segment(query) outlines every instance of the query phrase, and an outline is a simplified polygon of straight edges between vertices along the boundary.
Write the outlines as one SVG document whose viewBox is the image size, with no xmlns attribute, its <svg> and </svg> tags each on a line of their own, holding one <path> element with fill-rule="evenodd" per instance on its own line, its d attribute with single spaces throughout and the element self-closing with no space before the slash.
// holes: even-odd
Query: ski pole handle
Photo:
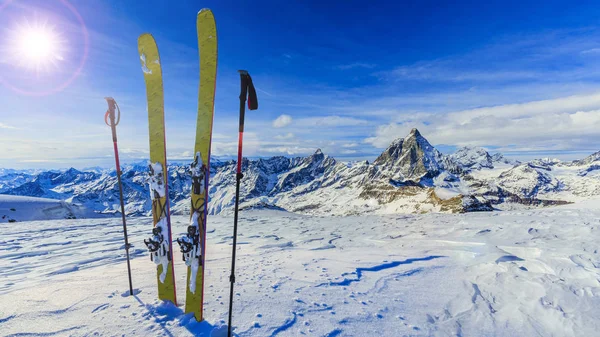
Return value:
<svg viewBox="0 0 600 337">
<path fill-rule="evenodd" d="M 247 92 L 248 88 L 247 83 L 247 79 L 249 76 L 248 72 L 245 70 L 237 70 L 240 74 L 240 78 L 241 88 L 239 99 L 240 99 L 240 105 L 239 128 L 239 133 L 243 133 L 244 129 L 245 109 L 245 104 L 247 97 Z"/>
<path fill-rule="evenodd" d="M 110 126 L 114 127 L 119 124 L 120 120 L 120 110 L 117 103 L 116 102 L 113 97 L 105 97 L 106 102 L 107 100 L 108 105 L 108 109 L 105 115 L 105 123 Z"/>
<path fill-rule="evenodd" d="M 248 110 L 255 110 L 258 108 L 258 104 L 256 92 L 250 74 L 245 70 L 237 70 L 240 74 L 241 88 L 240 97 L 239 95 L 240 103 L 239 132 L 238 145 L 238 152 L 237 171 L 238 177 L 241 173 L 242 157 L 242 149 L 243 139 L 244 125 L 246 102 L 248 99 Z"/>
</svg>

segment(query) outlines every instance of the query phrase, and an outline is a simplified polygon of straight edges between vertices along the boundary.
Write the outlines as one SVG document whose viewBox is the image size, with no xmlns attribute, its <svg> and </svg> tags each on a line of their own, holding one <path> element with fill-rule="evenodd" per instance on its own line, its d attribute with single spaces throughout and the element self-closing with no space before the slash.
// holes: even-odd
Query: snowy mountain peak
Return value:
<svg viewBox="0 0 600 337">
<path fill-rule="evenodd" d="M 580 160 L 576 160 L 571 163 L 574 165 L 586 165 L 596 161 L 600 161 L 600 151 L 598 151 L 585 158 Z"/>
<path fill-rule="evenodd" d="M 374 165 L 380 166 L 379 172 L 375 173 L 375 176 L 386 176 L 391 179 L 400 181 L 411 180 L 417 182 L 423 178 L 427 177 L 431 178 L 439 173 L 443 159 L 443 155 L 436 149 L 421 135 L 417 128 L 411 130 L 408 136 L 402 139 L 397 139 L 375 160 Z"/>
<path fill-rule="evenodd" d="M 319 149 L 313 153 L 313 154 L 307 157 L 303 158 L 298 158 L 302 164 L 300 165 L 318 165 L 322 162 L 330 157 L 326 155 Z"/>
<path fill-rule="evenodd" d="M 386 150 L 387 151 L 391 149 L 395 149 L 400 148 L 401 150 L 402 146 L 403 142 L 404 142 L 404 138 L 400 137 L 401 138 L 397 138 L 392 141 Z"/>
<path fill-rule="evenodd" d="M 507 191 L 516 195 L 528 198 L 533 197 L 540 193 L 557 191 L 560 186 L 559 181 L 550 174 L 551 169 L 547 166 L 542 166 L 531 163 L 525 163 L 516 166 L 500 174 L 497 181 L 498 185 L 503 187 Z"/>
<path fill-rule="evenodd" d="M 493 159 L 486 150 L 480 147 L 466 146 L 458 149 L 455 153 L 450 156 L 453 160 L 463 168 L 469 170 L 474 169 L 489 168 L 493 168 Z"/>
<path fill-rule="evenodd" d="M 511 165 L 517 165 L 521 163 L 520 161 L 512 159 L 507 158 L 503 156 L 504 155 L 500 153 L 496 153 L 491 156 L 493 164 L 494 163 L 499 163 Z"/>
<path fill-rule="evenodd" d="M 414 137 L 422 137 L 421 133 L 419 132 L 417 128 L 412 128 L 407 137 L 407 138 Z"/>
<path fill-rule="evenodd" d="M 318 149 L 310 156 L 306 158 L 310 160 L 311 161 L 320 161 L 324 160 L 327 156 L 320 150 L 322 149 Z"/>
<path fill-rule="evenodd" d="M 489 210 L 494 205 L 506 202 L 514 202 L 529 205 L 547 205 L 564 203 L 571 198 L 585 198 L 600 194 L 600 151 L 579 161 L 563 162 L 552 160 L 536 160 L 516 166 L 519 162 L 506 159 L 500 154 L 490 155 L 485 149 L 478 147 L 464 147 L 449 155 L 442 154 L 415 128 L 405 137 L 394 140 L 373 163 L 363 162 L 342 163 L 318 149 L 309 156 L 292 158 L 282 156 L 252 160 L 244 158 L 242 164 L 244 175 L 241 186 L 243 207 L 276 207 L 294 212 L 317 214 L 354 214 L 358 212 L 404 212 Z M 119 192 L 115 170 L 82 171 L 74 169 L 59 171 L 48 171 L 36 173 L 21 173 L 4 170 L 5 175 L 0 175 L 0 193 L 58 199 L 96 211 L 111 214 L 119 210 Z M 210 201 L 208 210 L 212 215 L 232 209 L 235 199 L 235 175 L 237 163 L 233 160 L 211 162 Z M 122 178 L 127 213 L 133 215 L 147 215 L 151 208 L 147 187 L 148 175 L 148 161 L 124 165 Z M 191 179 L 189 163 L 172 161 L 169 167 L 169 195 L 175 213 L 188 214 Z"/>
<path fill-rule="evenodd" d="M 596 152 L 591 155 L 585 158 L 593 161 L 597 161 L 600 160 L 600 151 L 598 151 Z"/>
</svg>

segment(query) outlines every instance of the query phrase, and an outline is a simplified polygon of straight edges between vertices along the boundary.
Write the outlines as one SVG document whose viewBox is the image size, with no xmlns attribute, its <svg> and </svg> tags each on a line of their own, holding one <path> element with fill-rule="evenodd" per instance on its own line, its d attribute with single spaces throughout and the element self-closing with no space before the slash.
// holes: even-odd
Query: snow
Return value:
<svg viewBox="0 0 600 337">
<path fill-rule="evenodd" d="M 145 54 L 143 52 L 140 56 L 140 59 L 142 63 L 142 69 L 145 74 L 152 74 L 152 70 L 151 69 L 147 67 L 147 59 Z"/>
<path fill-rule="evenodd" d="M 464 169 L 468 170 L 486 168 L 493 168 L 492 158 L 485 149 L 478 147 L 470 147 L 466 146 L 459 149 L 453 154 L 449 156 Z"/>
<path fill-rule="evenodd" d="M 187 254 L 187 258 L 185 262 L 187 266 L 191 267 L 191 274 L 189 280 L 189 287 L 191 293 L 195 293 L 196 281 L 197 274 L 199 267 L 199 258 L 201 254 L 202 250 L 202 242 L 200 242 Z M 195 228 L 197 233 L 201 233 L 200 227 L 198 221 L 200 217 L 200 212 L 196 211 L 192 214 L 190 222 L 190 226 Z M 193 238 L 188 239 L 185 235 L 182 239 L 187 239 L 187 242 L 193 243 Z"/>
<path fill-rule="evenodd" d="M 0 223 L 7 222 L 12 222 L 36 220 L 42 219 L 49 220 L 53 219 L 80 218 L 84 217 L 89 218 L 98 217 L 98 215 L 82 206 L 58 200 L 42 198 L 7 195 L 0 194 Z"/>
<path fill-rule="evenodd" d="M 158 194 L 158 197 L 161 198 L 165 197 L 166 193 L 165 192 L 165 188 L 163 172 L 163 167 L 161 163 L 157 162 L 156 163 L 150 164 L 151 170 L 148 181 L 151 198 L 153 201 L 155 198 L 155 194 Z"/>
<path fill-rule="evenodd" d="M 491 156 L 483 148 L 465 147 L 450 155 L 444 155 L 434 148 L 415 128 L 407 137 L 396 139 L 372 164 L 361 162 L 352 164 L 340 162 L 318 150 L 310 156 L 291 158 L 281 157 L 253 160 L 244 159 L 242 164 L 244 175 L 240 188 L 241 196 L 240 207 L 281 209 L 309 215 L 338 215 L 420 213 L 426 211 L 460 212 L 495 208 L 510 209 L 516 202 L 528 207 L 582 201 L 600 195 L 600 151 L 578 161 L 562 162 L 551 159 L 540 159 L 525 163 L 508 160 L 498 153 Z M 31 175 L 13 170 L 3 170 L 8 174 L 0 177 L 0 193 L 60 199 L 83 205 L 91 210 L 112 215 L 119 211 L 119 189 L 115 171 L 86 172 L 70 169 L 65 171 L 46 171 Z M 210 174 L 208 214 L 229 214 L 234 210 L 236 161 L 212 162 Z M 147 163 L 124 165 L 122 176 L 125 210 L 128 215 L 150 215 L 152 202 L 148 196 L 147 179 Z M 193 175 L 204 173 L 187 165 L 172 164 L 164 174 L 169 176 L 168 189 L 173 214 L 190 214 L 190 197 Z M 432 197 L 431 187 L 437 196 Z M 462 206 L 456 200 L 462 199 Z"/>
<path fill-rule="evenodd" d="M 484 169 L 472 171 L 468 173 L 477 180 L 486 181 L 493 186 L 498 185 L 507 190 L 522 196 L 529 196 L 534 193 L 536 197 L 549 200 L 561 200 L 569 202 L 578 202 L 597 197 L 600 193 L 600 172 L 593 163 L 582 160 L 569 163 L 563 163 L 557 160 L 543 159 L 514 166 L 507 164 L 495 164 L 493 169 Z"/>
<path fill-rule="evenodd" d="M 171 242 L 170 233 L 167 224 L 167 217 L 163 217 L 157 222 L 155 227 L 160 228 L 160 235 L 162 235 L 163 239 L 162 241 L 154 235 L 151 239 L 156 242 L 161 242 L 158 251 L 154 253 L 153 260 L 156 265 L 162 265 L 162 271 L 159 277 L 160 282 L 163 283 L 165 282 L 167 274 L 169 262 L 169 253 L 170 248 L 168 243 Z"/>
<path fill-rule="evenodd" d="M 241 211 L 233 319 L 234 331 L 238 336 L 455 336 L 595 336 L 600 327 L 597 315 L 600 309 L 600 199 L 552 208 L 464 214 L 372 215 L 337 217 L 312 216 L 265 210 Z M 179 254 L 174 254 L 179 307 L 156 300 L 156 270 L 142 242 L 152 225 L 152 219 L 139 217 L 129 219 L 134 295 L 129 296 L 120 219 L 58 220 L 0 224 L 0 325 L 5 336 L 90 335 L 162 336 L 225 336 L 228 304 L 232 222 L 231 216 L 210 216 L 208 220 L 205 299 L 205 322 L 199 323 L 183 312 L 186 267 Z M 173 216 L 173 233 L 184 233 L 189 220 L 184 216 Z"/>
<path fill-rule="evenodd" d="M 460 195 L 460 191 L 456 189 L 442 188 L 435 188 L 435 192 L 438 197 L 444 200 L 450 199 L 459 195 Z"/>
<path fill-rule="evenodd" d="M 493 168 L 483 168 L 479 170 L 474 170 L 468 173 L 475 178 L 480 180 L 497 178 L 500 174 L 507 171 L 511 169 L 514 165 L 507 164 L 503 163 L 495 163 Z"/>
</svg>

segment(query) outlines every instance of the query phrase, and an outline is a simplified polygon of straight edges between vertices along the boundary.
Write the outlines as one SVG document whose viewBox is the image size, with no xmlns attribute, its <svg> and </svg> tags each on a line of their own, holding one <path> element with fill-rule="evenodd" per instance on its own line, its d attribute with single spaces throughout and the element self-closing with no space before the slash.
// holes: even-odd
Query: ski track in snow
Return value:
<svg viewBox="0 0 600 337">
<path fill-rule="evenodd" d="M 492 336 L 594 336 L 600 327 L 597 315 L 600 310 L 600 209 L 589 204 L 553 208 L 489 213 L 335 217 L 297 215 L 279 211 L 254 210 L 241 212 L 237 261 L 233 327 L 236 336 Z M 205 321 L 199 323 L 183 312 L 185 277 L 185 266 L 177 249 L 174 253 L 179 307 L 156 300 L 155 265 L 150 261 L 142 241 L 150 232 L 151 218 L 132 218 L 128 220 L 132 261 L 134 296 L 129 295 L 120 219 L 60 220 L 0 224 L 0 325 L 5 336 L 121 335 L 132 336 L 226 336 L 231 246 L 232 218 L 212 215 L 208 220 L 205 298 Z M 185 231 L 186 217 L 174 216 L 172 236 L 177 237 Z"/>
</svg>

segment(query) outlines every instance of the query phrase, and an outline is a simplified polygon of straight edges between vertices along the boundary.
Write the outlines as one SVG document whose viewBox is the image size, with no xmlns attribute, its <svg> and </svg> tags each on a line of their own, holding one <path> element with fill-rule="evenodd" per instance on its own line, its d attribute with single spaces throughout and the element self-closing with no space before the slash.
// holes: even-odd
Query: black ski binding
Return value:
<svg viewBox="0 0 600 337">
<path fill-rule="evenodd" d="M 188 226 L 186 235 L 176 240 L 180 246 L 180 250 L 182 254 L 183 261 L 188 261 L 188 259 L 195 257 L 199 259 L 199 264 L 202 264 L 200 257 L 199 246 L 199 234 L 196 226 Z"/>
<path fill-rule="evenodd" d="M 153 253 L 157 252 L 160 248 L 164 240 L 164 236 L 162 234 L 162 228 L 160 227 L 154 227 L 152 230 L 153 235 L 152 237 L 148 239 L 144 239 L 144 242 L 151 253 Z"/>
</svg>

